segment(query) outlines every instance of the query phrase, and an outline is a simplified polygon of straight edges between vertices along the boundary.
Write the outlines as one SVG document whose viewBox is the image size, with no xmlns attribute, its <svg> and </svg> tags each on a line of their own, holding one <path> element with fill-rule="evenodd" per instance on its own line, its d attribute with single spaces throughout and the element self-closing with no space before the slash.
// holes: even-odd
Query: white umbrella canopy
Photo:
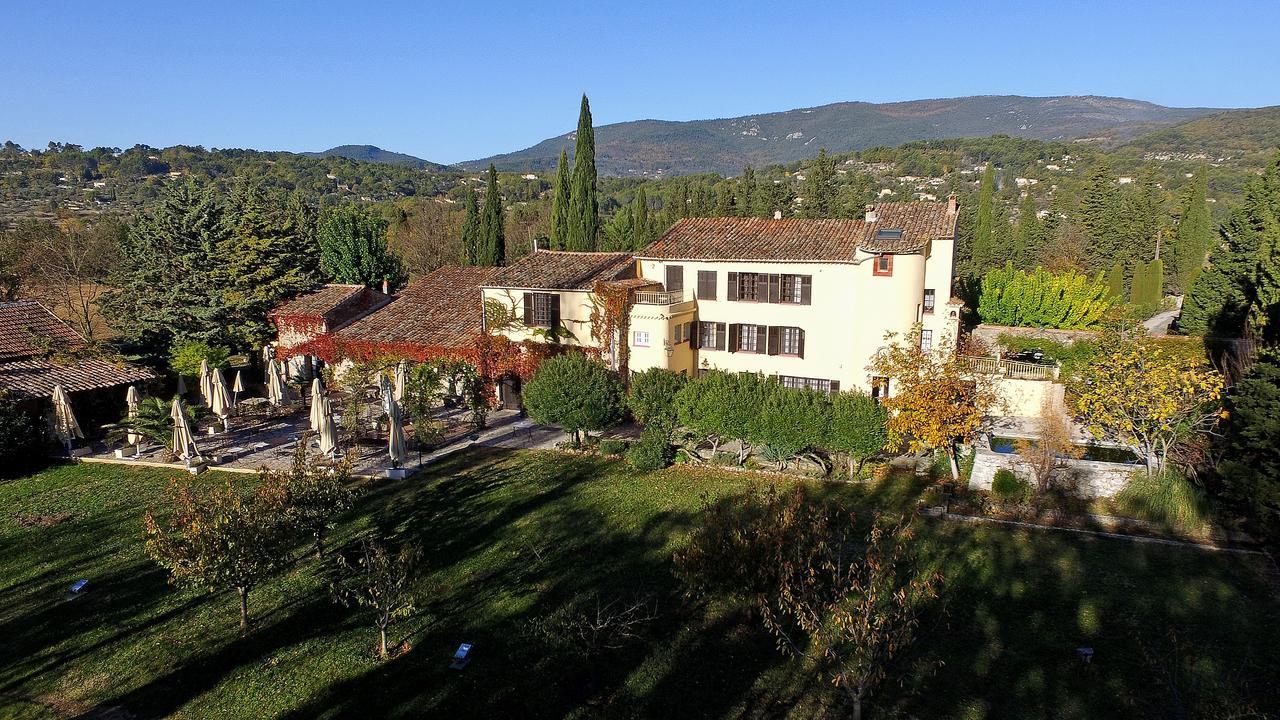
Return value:
<svg viewBox="0 0 1280 720">
<path fill-rule="evenodd" d="M 331 412 L 328 407 L 324 407 L 325 412 L 322 414 L 320 425 L 318 432 L 319 447 L 322 454 L 331 457 L 335 455 L 337 450 L 337 429 Z M 327 399 L 322 399 L 322 405 L 327 405 Z"/>
<path fill-rule="evenodd" d="M 264 366 L 270 364 L 274 358 L 274 347 L 268 344 L 263 346 L 262 351 L 262 358 Z"/>
<path fill-rule="evenodd" d="M 128 418 L 132 418 L 136 417 L 141 397 L 135 385 L 130 385 L 126 394 L 127 414 Z M 126 433 L 126 443 L 130 445 L 138 445 L 142 440 L 142 436 L 132 432 Z"/>
<path fill-rule="evenodd" d="M 279 374 L 278 367 L 275 361 L 271 361 L 267 367 L 267 380 L 268 398 L 272 405 L 279 406 L 285 402 L 285 389 L 283 381 Z"/>
<path fill-rule="evenodd" d="M 242 379 L 242 371 L 237 370 L 232 388 L 232 402 L 233 410 L 238 401 L 238 395 L 246 390 Z"/>
<path fill-rule="evenodd" d="M 84 438 L 83 433 L 71 408 L 69 398 L 64 388 L 60 385 L 55 385 L 52 392 L 52 400 L 55 417 L 54 429 L 57 436 L 69 447 L 74 438 Z"/>
<path fill-rule="evenodd" d="M 225 378 L 220 369 L 215 368 L 211 374 L 210 383 L 210 408 L 213 414 L 225 420 L 232 413 L 234 406 L 227 388 Z"/>
<path fill-rule="evenodd" d="M 185 460 L 200 457 L 181 399 L 175 398 L 172 405 L 171 416 L 173 423 L 172 440 L 173 450 L 178 457 Z"/>
<path fill-rule="evenodd" d="M 202 359 L 199 373 L 199 389 L 203 400 L 206 405 L 211 407 L 212 386 L 212 381 L 209 363 L 206 359 Z"/>
<path fill-rule="evenodd" d="M 178 374 L 177 378 L 176 391 L 177 396 L 183 396 L 187 393 L 187 389 L 184 378 L 181 374 Z"/>
<path fill-rule="evenodd" d="M 389 455 L 394 467 L 400 467 L 406 460 L 408 455 L 401 410 L 398 403 L 392 400 L 388 413 L 389 423 Z"/>
<path fill-rule="evenodd" d="M 322 415 L 326 412 L 327 404 L 320 379 L 318 378 L 312 380 L 311 399 L 311 407 L 309 417 L 311 430 L 315 432 L 319 432 L 322 419 Z"/>
</svg>

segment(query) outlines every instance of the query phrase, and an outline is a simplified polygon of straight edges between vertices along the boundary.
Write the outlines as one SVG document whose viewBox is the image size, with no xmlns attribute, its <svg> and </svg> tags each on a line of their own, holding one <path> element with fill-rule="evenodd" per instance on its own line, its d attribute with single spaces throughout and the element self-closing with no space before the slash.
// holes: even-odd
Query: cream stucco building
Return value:
<svg viewBox="0 0 1280 720">
<path fill-rule="evenodd" d="M 947 202 L 882 203 L 868 206 L 862 219 L 820 219 L 701 218 L 681 220 L 647 248 L 635 254 L 538 251 L 495 273 L 482 289 L 487 329 L 517 340 L 531 339 L 595 348 L 615 365 L 625 364 L 632 372 L 657 367 L 693 374 L 702 369 L 755 372 L 777 377 L 784 385 L 833 391 L 855 388 L 874 393 L 885 392 L 887 385 L 868 371 L 868 363 L 890 333 L 906 336 L 921 328 L 912 341 L 934 348 L 957 337 L 960 302 L 951 298 L 957 207 L 953 198 Z M 606 286 L 630 292 L 631 304 L 624 330 L 605 340 L 592 336 L 592 317 L 602 300 L 595 291 Z"/>
</svg>

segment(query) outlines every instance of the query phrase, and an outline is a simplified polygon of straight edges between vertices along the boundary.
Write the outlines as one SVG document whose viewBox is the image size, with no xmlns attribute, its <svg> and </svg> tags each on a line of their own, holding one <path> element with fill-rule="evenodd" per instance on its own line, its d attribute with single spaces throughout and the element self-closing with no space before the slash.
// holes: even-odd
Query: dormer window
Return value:
<svg viewBox="0 0 1280 720">
<path fill-rule="evenodd" d="M 878 276 L 892 276 L 893 272 L 893 255 L 889 253 L 878 253 L 873 260 L 873 275 Z"/>
</svg>

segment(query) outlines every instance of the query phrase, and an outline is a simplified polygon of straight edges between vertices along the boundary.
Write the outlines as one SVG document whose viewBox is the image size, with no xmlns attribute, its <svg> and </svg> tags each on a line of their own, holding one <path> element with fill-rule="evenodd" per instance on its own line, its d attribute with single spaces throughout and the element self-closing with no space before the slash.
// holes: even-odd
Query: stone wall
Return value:
<svg viewBox="0 0 1280 720">
<path fill-rule="evenodd" d="M 1137 466 L 1124 464 L 1082 460 L 1066 460 L 1059 476 L 1059 483 L 1074 488 L 1076 494 L 1086 498 L 1112 497 L 1126 485 Z M 1014 453 L 998 453 L 980 443 L 975 446 L 975 459 L 969 482 L 970 489 L 989 491 L 995 474 L 1000 469 L 1011 469 L 1018 477 L 1030 483 L 1034 483 L 1034 475 L 1030 467 Z"/>
<path fill-rule="evenodd" d="M 1049 329 L 1003 326 L 980 324 L 972 329 L 971 334 L 972 339 L 987 347 L 994 348 L 998 345 L 1000 335 L 1004 334 L 1030 338 L 1049 340 L 1068 345 L 1080 339 L 1089 339 L 1097 337 L 1099 332 L 1091 330 L 1079 330 Z"/>
</svg>

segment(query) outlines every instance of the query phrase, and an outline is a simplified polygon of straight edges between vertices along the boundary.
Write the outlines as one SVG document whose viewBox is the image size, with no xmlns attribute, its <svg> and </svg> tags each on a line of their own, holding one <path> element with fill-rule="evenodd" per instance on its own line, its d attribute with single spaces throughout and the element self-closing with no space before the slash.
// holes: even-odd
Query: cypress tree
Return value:
<svg viewBox="0 0 1280 720">
<path fill-rule="evenodd" d="M 1035 265 L 1040 254 L 1043 236 L 1034 198 L 1028 193 L 1023 199 L 1019 209 L 1017 231 L 1015 235 L 1011 257 L 1015 265 L 1023 269 L 1029 269 Z"/>
<path fill-rule="evenodd" d="M 334 282 L 379 287 L 385 279 L 392 288 L 398 288 L 407 278 L 398 257 L 389 250 L 387 242 L 388 223 L 386 219 L 362 207 L 354 205 L 342 205 L 326 210 L 321 218 L 317 232 L 322 273 Z"/>
<path fill-rule="evenodd" d="M 1147 289 L 1147 302 L 1153 309 L 1158 311 L 1162 305 L 1164 296 L 1163 289 L 1164 266 L 1162 260 L 1157 257 L 1148 266 Z"/>
<path fill-rule="evenodd" d="M 554 184 L 550 224 L 550 248 L 556 250 L 562 250 L 566 249 L 570 232 L 569 225 L 571 198 L 571 182 L 570 177 L 571 171 L 568 164 L 567 152 L 563 147 L 558 162 Z"/>
<path fill-rule="evenodd" d="M 997 264 L 993 251 L 993 233 L 995 225 L 994 208 L 994 170 L 989 162 L 985 168 L 981 179 L 977 211 L 975 221 L 971 260 L 975 275 L 981 275 Z"/>
<path fill-rule="evenodd" d="M 1092 270 L 1097 271 L 1107 267 L 1117 259 L 1126 259 L 1121 252 L 1123 241 L 1120 219 L 1120 199 L 1116 190 L 1115 180 L 1108 162 L 1101 158 L 1086 176 L 1079 211 L 1079 221 L 1089 235 L 1089 244 L 1086 255 L 1086 260 Z"/>
<path fill-rule="evenodd" d="M 461 230 L 461 241 L 463 256 L 460 263 L 465 266 L 474 266 L 479 264 L 479 248 L 481 239 L 480 212 L 474 190 L 468 185 L 466 189 L 464 202 L 465 214 Z"/>
<path fill-rule="evenodd" d="M 1207 171 L 1202 167 L 1184 193 L 1172 239 L 1163 254 L 1167 261 L 1166 282 L 1174 293 L 1187 293 L 1203 266 L 1205 257 L 1212 240 L 1212 225 L 1207 199 Z"/>
<path fill-rule="evenodd" d="M 1107 284 L 1110 296 L 1112 298 L 1118 302 L 1123 300 L 1125 296 L 1125 270 L 1124 266 L 1120 261 L 1116 261 L 1110 269 L 1107 275 Z"/>
<path fill-rule="evenodd" d="M 729 183 L 724 182 L 715 185 L 715 216 L 720 217 L 734 217 L 736 214 L 733 202 L 734 199 L 732 187 Z"/>
<path fill-rule="evenodd" d="M 1139 308 L 1143 308 L 1147 302 L 1149 294 L 1149 267 L 1147 263 L 1140 261 L 1135 264 L 1131 283 L 1129 299 L 1131 304 Z"/>
<path fill-rule="evenodd" d="M 479 223 L 479 241 L 477 247 L 476 264 L 487 266 L 505 266 L 505 236 L 502 198 L 494 164 L 489 164 L 485 200 Z"/>
<path fill-rule="evenodd" d="M 633 200 L 632 207 L 633 234 L 631 246 L 631 250 L 640 250 L 649 244 L 651 238 L 650 233 L 650 222 L 649 218 L 646 192 L 643 184 L 638 190 Z"/>
<path fill-rule="evenodd" d="M 835 207 L 836 193 L 834 160 L 826 152 L 824 148 L 820 148 L 818 155 L 808 169 L 804 202 L 801 209 L 806 218 L 828 218 L 835 217 Z"/>
<path fill-rule="evenodd" d="M 1001 263 L 1016 262 L 1013 257 L 1015 252 L 1015 237 L 1014 229 L 1007 211 L 1002 207 L 997 209 L 993 217 L 993 225 L 989 253 L 990 262 Z"/>
<path fill-rule="evenodd" d="M 759 216 L 757 197 L 758 193 L 754 169 L 749 165 L 744 167 L 742 175 L 737 184 L 737 203 L 739 214 L 745 217 Z"/>
<path fill-rule="evenodd" d="M 1116 253 L 1119 258 L 1149 258 L 1155 256 L 1158 242 L 1165 230 L 1165 214 L 1163 193 L 1150 169 L 1144 168 L 1131 186 L 1130 192 L 1122 198 L 1121 223 L 1122 239 Z"/>
<path fill-rule="evenodd" d="M 595 152 L 594 133 L 588 99 L 585 93 L 582 98 L 576 139 L 569 220 L 569 232 L 566 242 L 566 249 L 580 251 L 592 251 L 597 249 L 600 222 L 597 195 L 597 172 L 595 162 Z"/>
</svg>

